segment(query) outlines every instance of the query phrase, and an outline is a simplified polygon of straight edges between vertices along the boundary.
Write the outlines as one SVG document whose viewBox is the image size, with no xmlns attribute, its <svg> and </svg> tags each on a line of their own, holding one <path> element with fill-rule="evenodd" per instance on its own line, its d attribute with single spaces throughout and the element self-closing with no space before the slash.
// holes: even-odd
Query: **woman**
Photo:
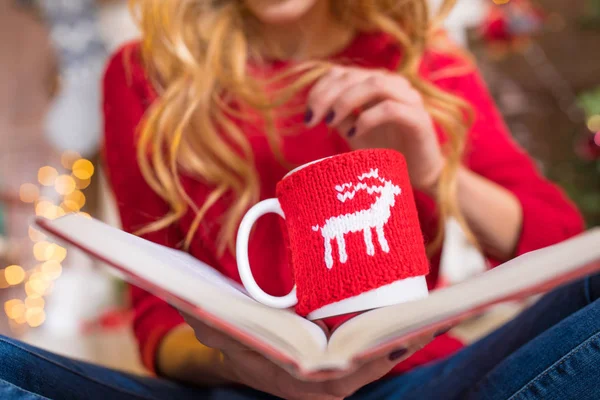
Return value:
<svg viewBox="0 0 600 400">
<path fill-rule="evenodd" d="M 389 147 L 402 152 L 407 160 L 422 225 L 431 255 L 430 287 L 436 286 L 442 221 L 455 216 L 494 264 L 567 238 L 583 230 L 581 218 L 561 192 L 539 175 L 527 155 L 513 143 L 474 66 L 437 32 L 424 0 L 139 0 L 132 2 L 141 21 L 143 42 L 124 47 L 110 62 L 105 77 L 106 162 L 125 229 L 164 245 L 182 248 L 235 279 L 239 279 L 231 247 L 241 215 L 256 201 L 273 196 L 276 182 L 293 166 L 360 147 Z M 161 300 L 133 287 L 134 328 L 146 367 L 170 381 L 137 378 L 65 359 L 4 339 L 1 352 L 17 359 L 0 370 L 8 388 L 55 398 L 191 398 L 240 399 L 281 397 L 295 399 L 337 399 L 354 395 L 359 399 L 445 399 L 568 398 L 593 394 L 597 386 L 600 307 L 594 302 L 600 292 L 600 280 L 595 276 L 553 292 L 522 315 L 488 337 L 460 351 L 461 343 L 443 332 L 420 351 L 414 351 L 433 338 L 424 337 L 337 380 L 315 383 L 299 381 L 260 355 L 192 318 L 185 318 Z M 285 294 L 292 285 L 275 219 L 264 218 L 257 224 L 249 252 L 259 284 L 273 294 Z M 42 369 L 44 379 L 32 379 L 33 371 Z M 442 13 L 449 11 L 451 0 L 442 7 Z"/>
</svg>

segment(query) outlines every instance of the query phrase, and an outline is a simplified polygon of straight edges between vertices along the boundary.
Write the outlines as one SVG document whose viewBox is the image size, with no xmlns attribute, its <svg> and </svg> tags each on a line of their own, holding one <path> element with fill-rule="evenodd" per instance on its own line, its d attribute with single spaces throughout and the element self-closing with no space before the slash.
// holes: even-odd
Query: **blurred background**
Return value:
<svg viewBox="0 0 600 400">
<path fill-rule="evenodd" d="M 49 350 L 131 372 L 142 373 L 131 334 L 125 287 L 119 279 L 81 254 L 50 243 L 44 235 L 28 226 L 35 215 L 53 218 L 72 212 L 82 212 L 118 226 L 119 222 L 99 162 L 102 126 L 100 103 L 100 83 L 106 58 L 125 41 L 135 40 L 138 33 L 129 15 L 126 0 L 0 0 L 0 205 L 0 334 L 12 336 Z M 564 188 L 583 213 L 589 226 L 600 226 L 600 0 L 460 0 L 446 23 L 449 34 L 472 52 L 516 140 L 533 155 L 544 174 Z M 515 308 L 458 332 L 471 340 L 515 312 Z M 442 0 L 431 0 L 433 11 Z"/>
</svg>

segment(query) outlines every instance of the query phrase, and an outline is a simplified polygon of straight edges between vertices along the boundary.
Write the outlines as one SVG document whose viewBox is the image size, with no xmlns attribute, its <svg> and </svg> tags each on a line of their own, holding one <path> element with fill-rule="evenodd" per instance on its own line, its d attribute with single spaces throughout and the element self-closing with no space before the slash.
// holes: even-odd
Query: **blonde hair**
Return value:
<svg viewBox="0 0 600 400">
<path fill-rule="evenodd" d="M 251 27 L 252 16 L 245 11 L 241 0 L 130 0 L 133 13 L 137 16 L 143 37 L 141 50 L 147 74 L 160 96 L 148 110 L 140 127 L 138 161 L 146 181 L 170 206 L 171 212 L 163 218 L 147 226 L 141 233 L 162 229 L 178 220 L 191 209 L 196 215 L 185 241 L 187 247 L 209 209 L 224 196 L 233 199 L 224 218 L 218 240 L 220 252 L 233 248 L 235 233 L 240 220 L 247 209 L 259 200 L 260 180 L 254 167 L 252 150 L 248 140 L 235 120 L 259 118 L 273 152 L 282 161 L 280 147 L 281 133 L 275 130 L 275 111 L 331 69 L 331 63 L 323 61 L 304 62 L 269 80 L 255 78 L 248 72 L 248 60 L 260 60 L 253 45 L 257 39 Z M 357 31 L 388 33 L 403 49 L 403 58 L 398 70 L 422 95 L 427 109 L 436 123 L 443 128 L 448 138 L 444 149 L 447 162 L 438 183 L 438 205 L 440 224 L 437 236 L 428 247 L 437 250 L 443 238 L 443 225 L 448 216 L 454 216 L 466 227 L 456 201 L 456 173 L 461 161 L 467 127 L 465 117 L 468 106 L 464 101 L 437 88 L 431 83 L 419 77 L 418 71 L 423 53 L 431 44 L 439 23 L 452 7 L 456 0 L 445 0 L 435 20 L 431 18 L 426 0 L 330 0 L 333 14 L 340 22 Z M 186 194 L 179 177 L 181 171 L 202 180 L 212 189 L 203 204 L 197 205 Z"/>
</svg>

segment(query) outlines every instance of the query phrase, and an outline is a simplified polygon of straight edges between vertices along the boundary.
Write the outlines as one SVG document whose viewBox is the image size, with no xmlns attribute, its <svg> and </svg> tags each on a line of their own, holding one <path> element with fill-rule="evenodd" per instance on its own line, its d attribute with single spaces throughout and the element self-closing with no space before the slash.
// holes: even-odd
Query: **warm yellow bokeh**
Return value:
<svg viewBox="0 0 600 400">
<path fill-rule="evenodd" d="M 85 196 L 80 190 L 76 190 L 64 197 L 63 205 L 64 204 L 67 206 L 69 210 L 76 211 L 84 207 L 86 200 Z M 77 210 L 74 209 L 77 208 Z"/>
<path fill-rule="evenodd" d="M 48 166 L 47 166 L 40 168 L 38 171 L 38 179 L 39 183 L 45 186 L 53 186 L 57 177 L 58 177 L 58 172 L 55 168 Z"/>
<path fill-rule="evenodd" d="M 29 227 L 28 232 L 29 237 L 31 241 L 36 242 L 42 241 L 46 239 L 47 238 L 46 235 L 39 231 L 31 227 Z"/>
<path fill-rule="evenodd" d="M 5 303 L 4 307 L 6 315 L 11 319 L 18 319 L 23 317 L 26 311 L 26 307 L 22 301 L 17 299 L 13 299 L 15 300 L 10 300 Z"/>
<path fill-rule="evenodd" d="M 53 219 L 57 218 L 58 214 L 58 207 L 51 202 L 47 200 L 40 200 L 36 205 L 35 211 L 37 216 L 40 216 L 49 219 Z"/>
<path fill-rule="evenodd" d="M 45 294 L 46 290 L 49 286 L 48 282 L 41 279 L 30 279 L 25 285 L 25 291 L 28 296 L 40 295 L 41 296 Z"/>
<path fill-rule="evenodd" d="M 20 186 L 19 192 L 20 200 L 26 203 L 32 203 L 38 200 L 40 194 L 38 186 L 30 183 L 27 183 Z"/>
<path fill-rule="evenodd" d="M 41 308 L 30 308 L 32 309 L 27 309 L 25 313 L 25 318 L 28 325 L 32 327 L 38 327 L 44 323 L 46 317 L 45 314 L 44 310 Z"/>
<path fill-rule="evenodd" d="M 52 249 L 52 253 L 49 260 L 53 260 L 59 263 L 60 263 L 65 260 L 66 256 L 67 256 L 67 252 L 66 248 L 60 246 L 55 244 Z"/>
<path fill-rule="evenodd" d="M 87 188 L 91 183 L 91 178 L 85 179 L 83 179 L 75 178 L 76 186 L 76 188 L 82 190 Z"/>
<path fill-rule="evenodd" d="M 39 295 L 31 295 L 33 296 L 28 296 L 25 300 L 25 304 L 26 308 L 30 309 L 33 308 L 39 308 L 43 309 L 45 305 L 45 300 Z"/>
<path fill-rule="evenodd" d="M 593 132 L 600 132 L 600 114 L 598 115 L 594 115 L 589 118 L 587 122 L 587 126 L 590 131 Z"/>
<path fill-rule="evenodd" d="M 74 178 L 68 175 L 61 175 L 56 179 L 55 184 L 55 189 L 59 194 L 64 196 L 72 193 L 76 188 L 76 183 Z"/>
<path fill-rule="evenodd" d="M 54 251 L 54 247 L 55 245 L 50 243 L 46 241 L 41 241 L 34 244 L 33 249 L 33 253 L 36 260 L 41 261 L 46 261 L 52 258 Z"/>
<path fill-rule="evenodd" d="M 90 178 L 93 176 L 95 169 L 93 164 L 89 160 L 81 159 L 76 161 L 73 165 L 72 171 L 74 176 L 80 179 L 85 180 Z"/>
<path fill-rule="evenodd" d="M 9 287 L 10 286 L 6 281 L 3 269 L 0 269 L 0 289 L 5 289 Z"/>
<path fill-rule="evenodd" d="M 81 155 L 78 152 L 74 151 L 69 151 L 69 150 L 62 153 L 61 158 L 61 163 L 64 168 L 68 169 L 72 169 L 73 165 L 77 160 L 81 159 Z"/>
<path fill-rule="evenodd" d="M 11 265 L 5 269 L 4 273 L 6 282 L 10 285 L 17 285 L 23 282 L 25 278 L 25 271 L 21 266 L 17 265 Z"/>
<path fill-rule="evenodd" d="M 41 268 L 41 272 L 43 273 L 45 278 L 52 280 L 58 279 L 61 275 L 62 271 L 62 267 L 59 261 L 51 260 L 42 264 Z"/>
</svg>

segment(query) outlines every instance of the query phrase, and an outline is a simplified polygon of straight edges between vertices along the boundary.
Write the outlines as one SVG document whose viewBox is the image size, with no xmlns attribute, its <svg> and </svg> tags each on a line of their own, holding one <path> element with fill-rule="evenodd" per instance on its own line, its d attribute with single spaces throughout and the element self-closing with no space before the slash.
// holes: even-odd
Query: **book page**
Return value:
<svg viewBox="0 0 600 400">
<path fill-rule="evenodd" d="M 513 297 L 529 295 L 536 291 L 549 289 L 600 270 L 600 227 L 558 244 L 523 255 L 469 280 L 451 287 L 432 292 L 428 298 L 371 311 L 363 314 L 347 322 L 334 333 L 330 340 L 329 351 L 333 354 L 356 355 L 382 343 L 459 315 L 474 309 Z"/>
<path fill-rule="evenodd" d="M 325 334 L 318 326 L 288 310 L 281 310 L 268 307 L 247 296 L 241 285 L 227 278 L 211 267 L 188 254 L 153 243 L 110 226 L 99 221 L 76 215 L 69 215 L 52 221 L 37 220 L 38 227 L 60 240 L 77 247 L 94 257 L 125 274 L 126 279 L 191 314 L 203 319 L 208 315 L 211 323 L 218 328 L 233 326 L 228 332 L 241 341 L 250 341 L 249 346 L 266 345 L 270 348 L 260 348 L 276 359 L 281 356 L 294 361 L 301 366 L 306 362 L 311 363 L 323 355 L 327 345 Z"/>
</svg>

